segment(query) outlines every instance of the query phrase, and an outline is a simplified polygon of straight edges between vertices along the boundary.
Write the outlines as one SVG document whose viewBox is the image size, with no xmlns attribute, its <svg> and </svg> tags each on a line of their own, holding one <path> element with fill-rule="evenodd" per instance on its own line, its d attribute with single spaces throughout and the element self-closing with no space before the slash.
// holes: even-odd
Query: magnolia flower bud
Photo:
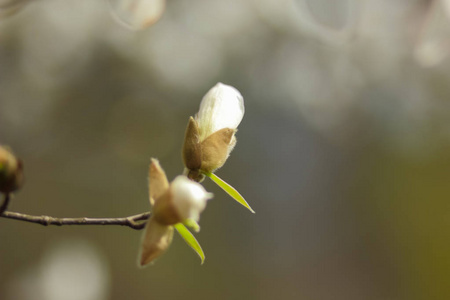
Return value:
<svg viewBox="0 0 450 300">
<path fill-rule="evenodd" d="M 173 225 L 177 223 L 183 222 L 188 219 L 192 219 L 198 222 L 201 212 L 205 209 L 207 200 L 212 198 L 212 194 L 207 192 L 201 185 L 188 179 L 186 176 L 181 175 L 176 177 L 174 181 L 170 185 L 169 189 L 160 198 L 156 200 L 154 208 L 154 217 L 159 223 L 167 225 Z"/>
<path fill-rule="evenodd" d="M 199 222 L 200 214 L 205 208 L 206 206 L 206 201 L 213 198 L 213 194 L 208 192 L 199 184 L 190 180 L 185 176 L 180 175 L 175 178 L 171 185 L 171 189 L 173 197 L 173 204 L 180 216 L 183 221 L 188 219 L 192 219 Z"/>
<path fill-rule="evenodd" d="M 23 182 L 23 169 L 22 162 L 18 159 L 9 151 L 5 148 L 0 146 L 0 192 L 6 193 L 10 193 L 20 188 Z"/>
<path fill-rule="evenodd" d="M 169 184 L 165 173 L 156 159 L 152 159 L 149 170 L 149 189 L 150 203 L 153 208 L 152 216 L 149 220 L 146 226 L 142 241 L 141 251 L 139 255 L 139 265 L 142 266 L 146 265 L 164 253 L 171 244 L 174 229 L 173 225 L 191 220 L 198 221 L 201 213 L 206 208 L 206 201 L 212 198 L 212 194 L 205 191 L 205 189 L 199 184 L 190 180 L 185 176 L 177 176 L 173 182 Z"/>
<path fill-rule="evenodd" d="M 190 118 L 185 135 L 185 139 L 182 152 L 183 160 L 187 170 L 187 176 L 191 179 L 199 182 L 203 180 L 204 176 L 202 173 L 206 172 L 208 173 L 213 172 L 222 166 L 225 162 L 236 143 L 235 132 L 243 117 L 245 111 L 243 97 L 234 87 L 218 83 L 203 97 L 199 111 L 194 118 Z"/>
<path fill-rule="evenodd" d="M 196 120 L 200 129 L 200 141 L 202 141 L 212 134 L 224 128 L 228 128 L 236 130 L 242 120 L 245 110 L 242 96 L 238 90 L 231 86 L 220 83 L 217 83 L 214 87 L 209 90 L 202 100 L 199 111 L 196 116 Z"/>
</svg>

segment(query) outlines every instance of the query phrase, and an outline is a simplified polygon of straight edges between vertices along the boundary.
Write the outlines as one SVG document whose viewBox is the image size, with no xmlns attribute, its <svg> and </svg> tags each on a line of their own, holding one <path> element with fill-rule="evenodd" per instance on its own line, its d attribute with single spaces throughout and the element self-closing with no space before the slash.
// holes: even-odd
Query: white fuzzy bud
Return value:
<svg viewBox="0 0 450 300">
<path fill-rule="evenodd" d="M 196 121 L 197 121 L 200 133 L 200 142 L 204 140 L 213 133 L 224 128 L 237 129 L 244 115 L 245 110 L 243 97 L 238 90 L 231 86 L 220 83 L 217 83 L 214 87 L 209 90 L 202 100 L 199 111 L 196 116 Z"/>
<path fill-rule="evenodd" d="M 211 199 L 213 196 L 213 194 L 208 192 L 198 183 L 194 182 L 190 180 L 185 176 L 180 175 L 175 178 L 171 184 L 170 188 L 172 197 L 172 203 L 182 220 L 191 219 L 198 221 L 201 213 L 205 209 L 207 200 Z"/>
</svg>

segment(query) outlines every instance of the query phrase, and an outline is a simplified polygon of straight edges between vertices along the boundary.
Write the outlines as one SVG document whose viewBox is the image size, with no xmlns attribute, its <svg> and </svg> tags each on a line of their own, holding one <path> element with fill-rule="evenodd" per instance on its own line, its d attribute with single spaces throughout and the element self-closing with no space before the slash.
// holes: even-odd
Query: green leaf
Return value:
<svg viewBox="0 0 450 300">
<path fill-rule="evenodd" d="M 239 203 L 248 209 L 253 213 L 255 213 L 255 212 L 249 205 L 244 198 L 240 195 L 238 191 L 236 190 L 230 185 L 213 173 L 205 173 L 205 175 L 212 179 L 216 184 L 220 187 L 234 199 Z"/>
<path fill-rule="evenodd" d="M 186 228 L 184 224 L 180 223 L 178 223 L 174 225 L 175 228 L 189 246 L 198 254 L 201 259 L 201 264 L 203 264 L 205 259 L 205 256 L 203 251 L 200 245 L 191 232 Z"/>
<path fill-rule="evenodd" d="M 185 219 L 187 220 L 183 221 L 183 224 L 198 233 L 200 231 L 200 227 L 198 223 L 193 219 Z"/>
</svg>

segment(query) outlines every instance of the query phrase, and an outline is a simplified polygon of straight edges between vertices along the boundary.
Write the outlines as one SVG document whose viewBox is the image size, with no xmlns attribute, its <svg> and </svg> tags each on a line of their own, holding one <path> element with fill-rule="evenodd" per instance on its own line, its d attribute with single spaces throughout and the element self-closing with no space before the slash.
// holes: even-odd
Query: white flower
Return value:
<svg viewBox="0 0 450 300">
<path fill-rule="evenodd" d="M 209 90 L 202 100 L 199 111 L 196 115 L 195 120 L 197 121 L 200 133 L 200 142 L 204 140 L 212 134 L 224 128 L 237 129 L 245 113 L 244 101 L 242 96 L 238 90 L 231 86 L 220 83 L 217 83 L 214 87 Z"/>
<path fill-rule="evenodd" d="M 201 213 L 205 209 L 207 200 L 211 199 L 214 195 L 212 193 L 208 193 L 200 184 L 189 180 L 186 176 L 180 175 L 175 178 L 171 184 L 170 188 L 172 196 L 172 202 L 175 208 L 183 221 L 188 219 L 192 219 L 198 222 Z"/>
</svg>

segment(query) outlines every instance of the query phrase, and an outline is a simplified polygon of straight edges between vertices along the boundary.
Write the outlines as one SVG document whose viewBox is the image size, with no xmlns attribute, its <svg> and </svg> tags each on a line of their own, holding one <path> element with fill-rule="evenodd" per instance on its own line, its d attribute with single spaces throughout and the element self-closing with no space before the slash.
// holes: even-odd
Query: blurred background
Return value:
<svg viewBox="0 0 450 300">
<path fill-rule="evenodd" d="M 124 217 L 149 210 L 146 174 L 150 157 L 158 157 L 169 178 L 182 173 L 181 148 L 188 117 L 196 113 L 202 96 L 219 81 L 236 87 L 245 98 L 246 114 L 237 134 L 238 143 L 227 163 L 216 174 L 236 187 L 257 213 L 251 214 L 207 179 L 203 185 L 216 195 L 201 217 L 202 232 L 196 235 L 207 256 L 203 266 L 196 255 L 177 235 L 169 251 L 152 266 L 140 271 L 136 264 L 141 231 L 111 226 L 71 227 L 48 227 L 0 218 L 0 300 L 227 299 L 450 299 L 450 65 L 450 1 L 412 0 L 252 0 L 216 0 L 168 1 L 159 21 L 147 28 L 133 32 L 112 17 L 107 1 L 71 0 L 14 1 L 2 0 L 0 26 L 0 144 L 8 145 L 24 160 L 26 183 L 10 204 L 9 211 L 60 217 Z"/>
</svg>

